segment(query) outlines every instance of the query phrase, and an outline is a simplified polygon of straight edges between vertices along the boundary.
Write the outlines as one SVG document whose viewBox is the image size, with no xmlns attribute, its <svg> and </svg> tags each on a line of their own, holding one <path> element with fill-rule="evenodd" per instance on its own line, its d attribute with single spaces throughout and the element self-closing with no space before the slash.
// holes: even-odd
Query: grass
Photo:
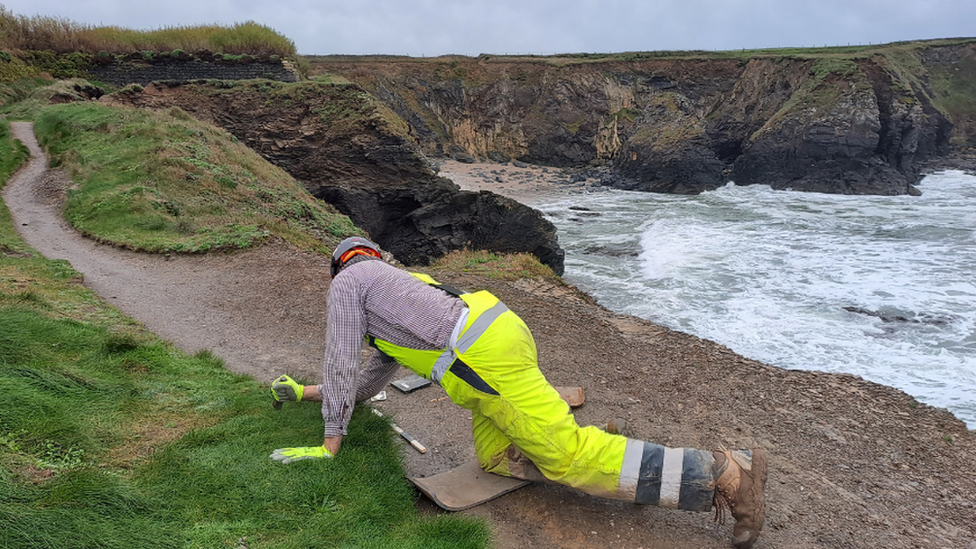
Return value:
<svg viewBox="0 0 976 549">
<path fill-rule="evenodd" d="M 19 78 L 14 81 L 6 81 L 0 78 L 0 113 L 8 114 L 8 120 L 10 109 L 29 98 L 39 89 L 45 87 L 52 85 L 52 81 L 38 78 Z"/>
<path fill-rule="evenodd" d="M 509 280 L 543 278 L 559 284 L 565 283 L 549 267 L 540 263 L 534 255 L 526 253 L 502 254 L 483 250 L 473 251 L 464 250 L 450 252 L 438 259 L 431 265 L 431 269 L 475 274 L 494 279 Z"/>
<path fill-rule="evenodd" d="M 50 317 L 34 309 L 43 303 L 0 303 L 0 385 L 7 396 L 0 405 L 0 462 L 3 466 L 0 495 L 0 547 L 229 547 L 245 538 L 249 547 L 482 547 L 488 538 L 483 524 L 453 516 L 417 520 L 412 489 L 404 478 L 397 448 L 384 421 L 358 408 L 342 451 L 335 460 L 279 465 L 267 457 L 275 446 L 315 445 L 320 437 L 321 417 L 317 407 L 297 405 L 280 413 L 271 410 L 266 390 L 250 379 L 230 374 L 208 353 L 187 357 L 144 333 L 117 335 L 108 327 Z"/>
<path fill-rule="evenodd" d="M 408 124 L 377 98 L 356 85 L 330 78 L 329 79 L 294 83 L 287 83 L 268 80 L 258 80 L 231 82 L 216 81 L 205 85 L 191 84 L 187 86 L 202 93 L 227 97 L 221 101 L 239 101 L 256 95 L 268 108 L 279 109 L 283 116 L 294 111 L 296 106 L 309 109 L 328 125 L 327 131 L 330 136 L 352 136 L 364 130 L 364 126 L 374 126 L 389 134 L 408 139 L 410 130 Z"/>
<path fill-rule="evenodd" d="M 972 113 L 976 112 L 976 60 L 970 57 L 965 57 L 955 64 L 930 67 L 928 72 L 933 93 L 933 103 L 954 122 L 953 135 L 955 144 L 970 147 L 976 147 L 976 139 L 973 135 L 973 131 L 976 127 L 976 123 L 973 119 Z"/>
<path fill-rule="evenodd" d="M 811 60 L 810 70 L 807 78 L 803 80 L 787 101 L 765 123 L 762 127 L 750 136 L 750 140 L 754 142 L 766 133 L 777 131 L 785 120 L 807 117 L 823 110 L 831 108 L 843 94 L 865 91 L 871 87 L 867 77 L 854 61 L 850 59 L 830 58 L 824 57 Z"/>
<path fill-rule="evenodd" d="M 6 181 L 29 157 L 29 152 L 25 146 L 18 141 L 12 139 L 9 122 L 3 118 L 0 122 L 0 181 Z M 0 230 L 0 259 L 6 256 L 31 257 L 31 251 L 12 230 L 12 219 L 5 205 L 0 205 L 0 226 L 10 226 L 11 230 Z M 4 272 L 0 271 L 0 277 Z"/>
<path fill-rule="evenodd" d="M 665 92 L 655 96 L 650 100 L 645 108 L 654 114 L 655 123 L 642 125 L 630 138 L 630 143 L 650 146 L 653 150 L 666 151 L 682 143 L 700 136 L 704 135 L 704 128 L 694 117 L 684 114 L 678 104 L 679 98 L 674 93 Z"/>
<path fill-rule="evenodd" d="M 71 176 L 77 188 L 70 190 L 64 215 L 75 228 L 94 239 L 134 250 L 161 253 L 179 252 L 192 253 L 253 247 L 274 234 L 301 248 L 328 253 L 345 236 L 362 233 L 345 217 L 310 195 L 296 181 L 221 130 L 196 121 L 177 108 L 161 112 L 84 103 L 51 106 L 42 111 L 34 128 L 41 143 L 48 149 L 53 165 L 64 168 Z"/>
<path fill-rule="evenodd" d="M 234 55 L 277 55 L 283 57 L 296 56 L 296 48 L 292 41 L 270 28 L 251 21 L 236 24 L 228 27 L 216 25 L 170 27 L 141 31 L 109 26 L 96 27 L 76 23 L 63 17 L 39 16 L 28 17 L 14 14 L 0 4 L 0 50 L 48 51 L 60 54 L 79 52 L 94 55 L 102 53 L 122 55 L 137 52 L 208 51 Z"/>
<path fill-rule="evenodd" d="M 325 74 L 316 75 L 313 79 L 315 82 L 323 84 L 343 85 L 347 85 L 351 84 L 351 81 L 340 75 L 327 74 L 327 73 Z"/>
<path fill-rule="evenodd" d="M 489 531 L 483 522 L 456 515 L 417 517 L 413 489 L 405 479 L 397 445 L 386 421 L 357 407 L 342 452 L 333 460 L 309 461 L 283 466 L 267 458 L 275 447 L 318 444 L 321 439 L 321 415 L 316 405 L 293 404 L 278 412 L 271 409 L 268 388 L 250 378 L 229 373 L 220 360 L 205 351 L 189 357 L 121 315 L 81 284 L 81 276 L 65 262 L 44 260 L 17 237 L 5 205 L 0 202 L 0 239 L 7 251 L 0 254 L 0 394 L 0 548 L 13 549 L 42 547 L 77 548 L 207 548 L 224 547 L 273 548 L 326 547 L 481 548 L 489 542 Z M 9 172 L 22 156 L 7 136 L 0 141 L 4 169 Z"/>
<path fill-rule="evenodd" d="M 29 158 L 29 152 L 25 146 L 18 141 L 12 139 L 11 131 L 9 121 L 5 119 L 0 119 L 0 181 L 6 181 L 13 172 Z"/>
<path fill-rule="evenodd" d="M 0 114 L 5 114 L 7 119 L 28 121 L 36 118 L 40 111 L 52 103 L 52 98 L 67 99 L 74 101 L 81 101 L 87 99 L 73 87 L 77 86 L 92 86 L 87 80 L 79 79 L 69 79 L 52 81 L 41 79 L 25 79 L 14 83 L 0 84 L 0 93 L 9 97 L 0 107 Z"/>
</svg>

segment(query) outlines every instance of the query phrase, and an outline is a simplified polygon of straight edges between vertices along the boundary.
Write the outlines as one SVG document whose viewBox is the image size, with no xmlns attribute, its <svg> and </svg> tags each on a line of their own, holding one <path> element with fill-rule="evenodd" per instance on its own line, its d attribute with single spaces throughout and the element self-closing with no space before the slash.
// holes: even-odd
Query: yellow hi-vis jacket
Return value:
<svg viewBox="0 0 976 549">
<path fill-rule="evenodd" d="M 417 278 L 463 300 L 467 306 L 466 312 L 462 314 L 447 349 L 433 350 L 423 350 L 400 346 L 374 337 L 369 337 L 370 344 L 416 374 L 439 383 L 446 372 L 451 368 L 453 373 L 477 389 L 490 394 L 498 394 L 495 390 L 489 386 L 466 365 L 460 360 L 463 355 L 500 315 L 509 309 L 488 291 L 481 291 L 470 293 L 461 292 L 449 286 L 440 284 L 428 275 L 420 273 L 409 273 Z"/>
</svg>

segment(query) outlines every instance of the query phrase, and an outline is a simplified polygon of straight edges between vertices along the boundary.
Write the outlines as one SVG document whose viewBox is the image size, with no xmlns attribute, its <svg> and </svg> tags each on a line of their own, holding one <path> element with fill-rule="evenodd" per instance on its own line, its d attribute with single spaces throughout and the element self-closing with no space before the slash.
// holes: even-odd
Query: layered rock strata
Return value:
<svg viewBox="0 0 976 549">
<path fill-rule="evenodd" d="M 695 193 L 716 188 L 732 180 L 739 184 L 769 184 L 772 188 L 847 194 L 912 195 L 923 164 L 948 153 L 951 138 L 963 143 L 976 143 L 971 112 L 963 101 L 976 81 L 976 43 L 964 41 L 952 44 L 893 45 L 849 55 L 690 56 L 680 59 L 635 55 L 633 60 L 576 57 L 524 59 L 484 56 L 477 58 L 449 57 L 432 60 L 313 57 L 313 72 L 353 79 L 409 123 L 410 133 L 428 155 L 449 155 L 459 159 L 517 160 L 548 166 L 577 168 L 598 165 L 611 168 L 609 183 L 618 188 L 673 193 Z"/>
</svg>

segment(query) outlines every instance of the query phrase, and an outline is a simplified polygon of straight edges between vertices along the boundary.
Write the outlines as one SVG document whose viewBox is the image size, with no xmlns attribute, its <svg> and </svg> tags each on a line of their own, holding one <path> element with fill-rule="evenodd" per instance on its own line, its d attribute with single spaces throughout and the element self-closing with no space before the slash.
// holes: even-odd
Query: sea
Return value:
<svg viewBox="0 0 976 549">
<path fill-rule="evenodd" d="M 739 354 L 778 367 L 850 374 L 900 389 L 929 405 L 948 409 L 971 429 L 976 428 L 976 177 L 956 170 L 927 175 L 917 186 L 922 196 L 850 196 L 773 190 L 764 185 L 738 186 L 732 183 L 713 191 L 691 196 L 607 190 L 526 200 L 555 224 L 566 255 L 564 279 L 594 297 L 602 306 L 723 344 Z"/>
</svg>

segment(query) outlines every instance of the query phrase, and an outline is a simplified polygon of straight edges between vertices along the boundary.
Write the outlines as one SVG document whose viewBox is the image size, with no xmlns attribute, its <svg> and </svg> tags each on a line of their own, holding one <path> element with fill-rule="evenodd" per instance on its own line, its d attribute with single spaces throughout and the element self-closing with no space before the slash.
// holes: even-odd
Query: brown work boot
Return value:
<svg viewBox="0 0 976 549">
<path fill-rule="evenodd" d="M 722 450 L 714 452 L 717 481 L 714 502 L 716 509 L 716 520 L 724 524 L 725 512 L 728 509 L 736 520 L 733 530 L 733 545 L 738 549 L 748 549 L 752 547 L 759 535 L 764 522 L 764 486 L 767 474 L 766 454 L 764 449 L 755 448 L 750 451 L 736 451 Z"/>
</svg>

